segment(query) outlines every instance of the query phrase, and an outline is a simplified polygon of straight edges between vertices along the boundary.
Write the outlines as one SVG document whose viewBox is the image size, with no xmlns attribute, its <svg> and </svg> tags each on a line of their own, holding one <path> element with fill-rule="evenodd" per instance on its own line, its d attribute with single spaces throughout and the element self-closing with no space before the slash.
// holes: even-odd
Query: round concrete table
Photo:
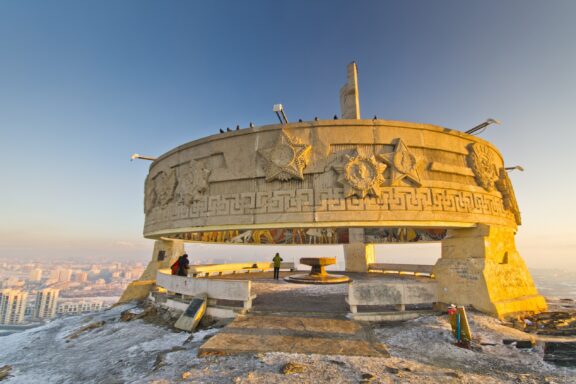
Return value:
<svg viewBox="0 0 576 384">
<path fill-rule="evenodd" d="M 286 281 L 297 283 L 310 284 L 334 284 L 345 283 L 349 281 L 349 276 L 328 274 L 325 269 L 326 266 L 336 264 L 336 258 L 326 257 L 319 257 L 317 258 L 301 258 L 299 263 L 311 266 L 311 272 L 308 274 L 293 275 L 285 278 Z"/>
</svg>

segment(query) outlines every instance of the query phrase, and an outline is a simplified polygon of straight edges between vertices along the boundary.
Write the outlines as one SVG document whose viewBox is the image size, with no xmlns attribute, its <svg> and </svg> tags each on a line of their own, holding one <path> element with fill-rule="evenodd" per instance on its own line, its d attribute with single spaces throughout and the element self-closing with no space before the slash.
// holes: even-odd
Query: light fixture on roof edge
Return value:
<svg viewBox="0 0 576 384">
<path fill-rule="evenodd" d="M 465 133 L 470 134 L 478 134 L 482 132 L 486 129 L 486 127 L 492 124 L 500 124 L 500 121 L 497 120 L 492 118 L 488 118 L 486 121 L 466 131 L 465 132 Z"/>
<path fill-rule="evenodd" d="M 518 165 L 510 167 L 505 167 L 504 169 L 509 172 L 515 170 L 517 170 L 523 172 L 525 170 L 522 166 Z"/>
<path fill-rule="evenodd" d="M 140 159 L 145 160 L 154 161 L 158 158 L 156 157 L 154 157 L 142 155 L 135 153 L 131 155 L 130 160 L 131 161 L 135 160 L 136 159 Z"/>
<path fill-rule="evenodd" d="M 288 124 L 288 121 L 285 113 L 282 104 L 274 104 L 273 109 L 273 110 L 276 114 L 281 124 Z"/>
</svg>

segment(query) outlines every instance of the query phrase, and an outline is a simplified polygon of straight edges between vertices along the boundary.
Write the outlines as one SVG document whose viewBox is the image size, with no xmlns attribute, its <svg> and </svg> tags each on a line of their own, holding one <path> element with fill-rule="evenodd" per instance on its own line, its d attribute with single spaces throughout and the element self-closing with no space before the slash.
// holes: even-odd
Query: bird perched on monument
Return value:
<svg viewBox="0 0 576 384">
<path fill-rule="evenodd" d="M 219 129 L 220 133 L 224 133 L 225 131 L 223 129 Z"/>
</svg>

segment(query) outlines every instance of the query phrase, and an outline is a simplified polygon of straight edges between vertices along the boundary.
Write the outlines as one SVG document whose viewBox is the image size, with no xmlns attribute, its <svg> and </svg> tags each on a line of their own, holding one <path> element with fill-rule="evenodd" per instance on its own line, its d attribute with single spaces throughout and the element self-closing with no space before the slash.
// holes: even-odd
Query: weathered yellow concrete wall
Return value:
<svg viewBox="0 0 576 384">
<path fill-rule="evenodd" d="M 176 240 L 157 240 L 155 242 L 152 260 L 148 263 L 147 267 L 139 279 L 130 283 L 120 298 L 118 303 L 125 303 L 134 300 L 141 300 L 145 299 L 153 288 L 155 284 L 156 275 L 159 269 L 169 268 L 181 255 L 185 253 L 184 248 L 184 242 Z M 163 251 L 163 256 L 162 261 L 158 259 Z"/>
<path fill-rule="evenodd" d="M 475 228 L 449 230 L 448 236 L 442 243 L 442 256 L 434 267 L 434 273 L 439 286 L 439 301 L 443 303 L 452 303 L 462 305 L 470 305 L 479 310 L 493 314 L 500 318 L 508 317 L 518 314 L 544 311 L 547 307 L 545 300 L 538 292 L 528 270 L 516 249 L 514 238 L 514 228 L 480 225 Z"/>
</svg>

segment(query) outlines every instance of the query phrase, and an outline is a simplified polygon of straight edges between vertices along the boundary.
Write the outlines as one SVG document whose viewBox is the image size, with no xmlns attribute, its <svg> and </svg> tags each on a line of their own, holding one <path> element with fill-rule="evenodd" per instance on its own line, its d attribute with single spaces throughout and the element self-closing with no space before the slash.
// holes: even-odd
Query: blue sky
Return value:
<svg viewBox="0 0 576 384">
<path fill-rule="evenodd" d="M 0 195 L 0 256 L 26 257 L 32 255 L 149 255 L 152 243 L 141 238 L 143 186 L 148 164 L 128 161 L 131 152 L 158 155 L 185 142 L 217 132 L 219 128 L 275 123 L 272 105 L 282 101 L 290 119 L 330 118 L 339 111 L 338 91 L 345 79 L 345 65 L 355 59 L 359 66 L 361 112 L 363 117 L 424 122 L 465 130 L 491 116 L 503 122 L 481 135 L 499 147 L 509 165 L 522 164 L 527 172 L 511 174 L 525 222 L 518 234 L 518 248 L 530 266 L 576 267 L 576 232 L 574 228 L 576 184 L 573 177 L 576 97 L 576 1 L 287 1 L 147 1 L 139 0 L 57 1 L 1 0 L 0 5 L 0 161 L 2 172 Z"/>
</svg>

